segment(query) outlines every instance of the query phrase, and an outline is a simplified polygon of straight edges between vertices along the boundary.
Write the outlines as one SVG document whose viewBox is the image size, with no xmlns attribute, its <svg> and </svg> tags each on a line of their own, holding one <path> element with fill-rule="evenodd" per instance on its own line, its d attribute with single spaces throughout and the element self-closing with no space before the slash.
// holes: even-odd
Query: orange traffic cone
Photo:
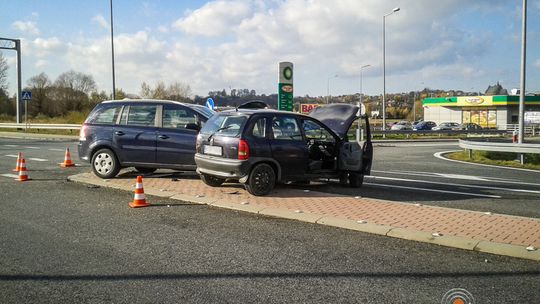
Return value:
<svg viewBox="0 0 540 304">
<path fill-rule="evenodd" d="M 20 166 L 22 155 L 22 154 L 23 153 L 19 152 L 17 157 L 16 166 L 14 169 L 11 170 L 14 172 L 19 172 L 20 170 Z"/>
<path fill-rule="evenodd" d="M 19 175 L 17 180 L 21 182 L 23 182 L 29 180 L 28 174 L 26 169 L 26 165 L 24 157 L 21 156 L 20 165 Z"/>
<path fill-rule="evenodd" d="M 145 207 L 150 206 L 150 204 L 146 202 L 143 186 L 142 180 L 142 176 L 138 175 L 140 176 L 137 176 L 137 180 L 135 189 L 134 194 L 134 200 L 128 204 L 132 208 Z"/>
<path fill-rule="evenodd" d="M 59 165 L 64 168 L 69 167 L 75 166 L 76 165 L 72 162 L 71 157 L 69 150 L 69 148 L 66 148 L 64 162 Z"/>
</svg>

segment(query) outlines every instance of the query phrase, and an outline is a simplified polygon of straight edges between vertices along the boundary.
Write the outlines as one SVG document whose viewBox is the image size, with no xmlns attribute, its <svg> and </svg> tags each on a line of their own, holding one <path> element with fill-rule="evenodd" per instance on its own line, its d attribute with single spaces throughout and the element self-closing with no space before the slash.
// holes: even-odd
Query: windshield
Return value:
<svg viewBox="0 0 540 304">
<path fill-rule="evenodd" d="M 214 115 L 209 119 L 200 132 L 201 134 L 210 135 L 216 135 L 230 137 L 239 137 L 241 131 L 243 126 L 247 120 L 247 117 L 242 115 Z"/>
<path fill-rule="evenodd" d="M 207 118 L 211 117 L 216 112 L 206 107 L 202 106 L 194 105 L 192 108 L 196 111 L 202 114 Z"/>
</svg>

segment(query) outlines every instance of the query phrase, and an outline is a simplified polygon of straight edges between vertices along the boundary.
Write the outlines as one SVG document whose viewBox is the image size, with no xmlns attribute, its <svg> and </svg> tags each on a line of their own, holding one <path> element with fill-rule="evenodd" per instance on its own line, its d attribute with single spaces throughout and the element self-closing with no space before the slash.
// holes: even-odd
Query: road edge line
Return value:
<svg viewBox="0 0 540 304">
<path fill-rule="evenodd" d="M 448 150 L 450 151 L 446 151 L 438 152 L 434 153 L 433 156 L 439 159 L 445 160 L 447 161 L 460 163 L 472 165 L 482 166 L 486 167 L 497 168 L 522 171 L 540 173 L 540 171 L 531 169 L 519 168 L 510 167 L 493 165 L 476 163 L 472 162 L 463 161 L 450 159 L 443 156 L 441 155 L 449 153 L 463 151 L 461 150 Z"/>
</svg>

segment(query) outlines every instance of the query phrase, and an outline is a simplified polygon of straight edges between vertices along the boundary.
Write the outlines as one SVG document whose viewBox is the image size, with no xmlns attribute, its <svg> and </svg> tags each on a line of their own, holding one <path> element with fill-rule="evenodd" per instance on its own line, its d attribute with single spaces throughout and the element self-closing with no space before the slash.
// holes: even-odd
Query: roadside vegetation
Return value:
<svg viewBox="0 0 540 304">
<path fill-rule="evenodd" d="M 445 154 L 444 156 L 450 159 L 469 162 L 493 165 L 521 168 L 537 170 L 540 170 L 540 154 L 525 154 L 525 164 L 521 165 L 519 161 L 517 160 L 518 156 L 516 153 L 501 152 L 483 151 L 476 151 L 476 150 L 472 152 L 472 158 L 469 158 L 469 151 L 464 151 L 454 152 Z"/>
</svg>

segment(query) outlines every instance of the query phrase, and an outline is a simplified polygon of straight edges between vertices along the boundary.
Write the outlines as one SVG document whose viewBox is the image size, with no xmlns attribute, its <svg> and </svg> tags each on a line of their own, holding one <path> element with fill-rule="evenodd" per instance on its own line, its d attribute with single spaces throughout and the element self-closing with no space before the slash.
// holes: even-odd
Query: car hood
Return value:
<svg viewBox="0 0 540 304">
<path fill-rule="evenodd" d="M 311 111 L 308 115 L 322 122 L 333 131 L 341 138 L 345 138 L 346 135 L 352 123 L 357 119 L 357 115 L 359 108 L 358 106 L 347 104 L 331 104 L 327 105 L 322 105 L 315 108 Z"/>
</svg>

